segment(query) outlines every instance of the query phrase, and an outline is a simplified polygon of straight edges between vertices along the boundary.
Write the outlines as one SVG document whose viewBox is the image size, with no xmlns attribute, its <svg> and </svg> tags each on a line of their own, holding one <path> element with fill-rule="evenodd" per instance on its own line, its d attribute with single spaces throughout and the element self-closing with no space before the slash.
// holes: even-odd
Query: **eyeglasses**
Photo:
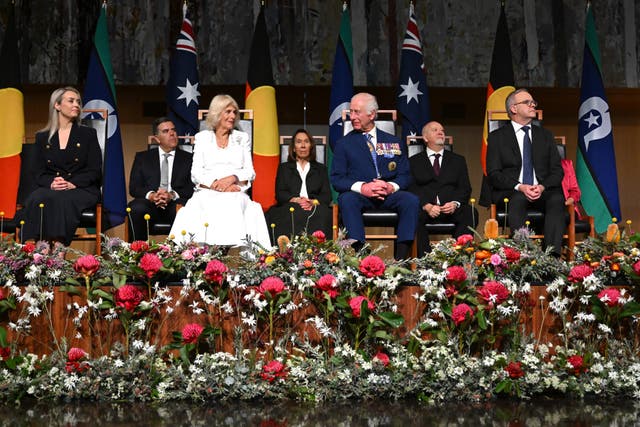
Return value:
<svg viewBox="0 0 640 427">
<path fill-rule="evenodd" d="M 521 101 L 514 104 L 515 105 L 523 104 L 528 106 L 531 107 L 537 107 L 538 104 L 537 101 L 536 101 L 532 99 L 528 99 L 528 100 Z"/>
</svg>

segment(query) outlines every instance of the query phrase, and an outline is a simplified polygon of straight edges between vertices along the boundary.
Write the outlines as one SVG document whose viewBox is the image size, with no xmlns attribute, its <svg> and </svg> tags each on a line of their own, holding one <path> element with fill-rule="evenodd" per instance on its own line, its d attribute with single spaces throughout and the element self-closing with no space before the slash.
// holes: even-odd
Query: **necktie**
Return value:
<svg viewBox="0 0 640 427">
<path fill-rule="evenodd" d="M 531 140 L 529 136 L 529 126 L 524 126 L 520 129 L 522 129 L 524 133 L 523 144 L 523 161 L 522 165 L 523 171 L 523 184 L 533 185 L 533 173 L 532 150 L 532 145 Z"/>
<path fill-rule="evenodd" d="M 436 153 L 434 156 L 433 169 L 435 174 L 438 175 L 439 175 L 440 171 L 440 163 L 439 159 L 441 155 L 442 154 Z"/>
<path fill-rule="evenodd" d="M 372 135 L 367 133 L 365 136 L 367 143 L 369 149 L 372 157 L 373 163 L 375 167 L 376 173 L 376 178 L 380 178 L 380 174 L 378 169 L 377 160 L 377 154 L 373 143 L 373 139 Z"/>
<path fill-rule="evenodd" d="M 170 153 L 163 153 L 163 160 L 162 160 L 160 172 L 161 172 L 160 177 L 160 188 L 168 189 L 169 179 L 169 164 L 168 159 L 170 155 Z"/>
</svg>

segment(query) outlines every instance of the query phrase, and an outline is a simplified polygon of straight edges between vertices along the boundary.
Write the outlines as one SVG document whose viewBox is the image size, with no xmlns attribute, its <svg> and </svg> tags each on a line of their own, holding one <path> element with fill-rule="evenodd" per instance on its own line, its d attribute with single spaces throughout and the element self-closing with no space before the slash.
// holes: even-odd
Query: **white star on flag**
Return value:
<svg viewBox="0 0 640 427">
<path fill-rule="evenodd" d="M 198 90 L 199 83 L 195 83 L 193 86 L 187 77 L 186 81 L 185 86 L 177 86 L 180 91 L 181 91 L 181 95 L 176 99 L 185 99 L 187 108 L 192 101 L 198 104 L 198 97 L 200 96 L 200 92 Z"/>
<path fill-rule="evenodd" d="M 403 85 L 403 84 L 400 85 L 403 91 L 398 97 L 407 96 L 407 105 L 413 99 L 415 99 L 416 103 L 419 103 L 418 96 L 424 94 L 418 90 L 419 82 L 414 83 L 409 76 L 407 84 Z"/>
<path fill-rule="evenodd" d="M 592 127 L 594 125 L 598 125 L 598 123 L 599 117 L 593 114 L 593 111 L 591 111 L 589 117 L 588 116 L 585 120 L 588 124 L 588 128 Z"/>
</svg>

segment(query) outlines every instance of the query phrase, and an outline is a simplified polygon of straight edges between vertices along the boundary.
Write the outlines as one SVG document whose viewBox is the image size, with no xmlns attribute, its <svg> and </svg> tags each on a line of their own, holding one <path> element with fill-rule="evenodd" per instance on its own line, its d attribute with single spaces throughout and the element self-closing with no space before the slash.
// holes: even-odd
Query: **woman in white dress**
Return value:
<svg viewBox="0 0 640 427">
<path fill-rule="evenodd" d="M 178 211 L 170 233 L 178 243 L 192 241 L 225 246 L 246 246 L 248 239 L 265 247 L 271 247 L 267 226 L 261 206 L 250 199 L 246 193 L 255 177 L 252 161 L 251 143 L 247 134 L 235 129 L 238 119 L 238 104 L 230 95 L 217 95 L 211 100 L 206 121 L 208 129 L 196 134 L 191 176 L 195 186 L 194 194 L 184 207 Z"/>
</svg>

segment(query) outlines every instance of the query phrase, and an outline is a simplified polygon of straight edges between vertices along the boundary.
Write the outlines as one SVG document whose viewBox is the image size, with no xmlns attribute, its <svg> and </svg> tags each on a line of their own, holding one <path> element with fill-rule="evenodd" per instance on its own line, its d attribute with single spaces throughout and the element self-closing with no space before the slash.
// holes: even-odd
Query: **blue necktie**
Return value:
<svg viewBox="0 0 640 427">
<path fill-rule="evenodd" d="M 524 133 L 523 144 L 523 161 L 522 165 L 523 171 L 523 184 L 533 185 L 533 172 L 532 149 L 532 145 L 531 140 L 529 136 L 529 126 L 524 126 L 520 129 L 522 129 Z"/>
<path fill-rule="evenodd" d="M 373 163 L 375 167 L 376 173 L 376 178 L 380 178 L 380 174 L 378 169 L 377 160 L 377 154 L 373 143 L 373 139 L 371 134 L 365 133 L 365 135 L 366 141 L 372 157 Z"/>
</svg>

